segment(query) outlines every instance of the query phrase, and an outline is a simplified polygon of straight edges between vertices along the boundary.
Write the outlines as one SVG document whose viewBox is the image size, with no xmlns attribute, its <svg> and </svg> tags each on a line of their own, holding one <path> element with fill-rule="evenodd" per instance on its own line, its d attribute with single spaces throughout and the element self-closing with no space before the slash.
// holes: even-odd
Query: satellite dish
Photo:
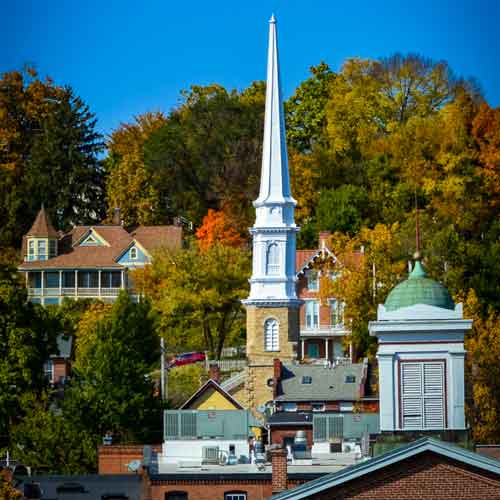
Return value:
<svg viewBox="0 0 500 500">
<path fill-rule="evenodd" d="M 132 472 L 137 472 L 141 465 L 141 460 L 132 460 L 131 462 L 127 464 L 127 469 Z"/>
</svg>

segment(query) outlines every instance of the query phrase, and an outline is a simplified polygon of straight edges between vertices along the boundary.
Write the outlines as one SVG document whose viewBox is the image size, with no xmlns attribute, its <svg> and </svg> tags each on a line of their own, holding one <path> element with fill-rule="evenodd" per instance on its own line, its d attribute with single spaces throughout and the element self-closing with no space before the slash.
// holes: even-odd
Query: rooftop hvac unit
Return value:
<svg viewBox="0 0 500 500">
<path fill-rule="evenodd" d="M 219 447 L 217 446 L 204 446 L 202 449 L 202 463 L 205 464 L 218 464 L 219 462 Z"/>
</svg>

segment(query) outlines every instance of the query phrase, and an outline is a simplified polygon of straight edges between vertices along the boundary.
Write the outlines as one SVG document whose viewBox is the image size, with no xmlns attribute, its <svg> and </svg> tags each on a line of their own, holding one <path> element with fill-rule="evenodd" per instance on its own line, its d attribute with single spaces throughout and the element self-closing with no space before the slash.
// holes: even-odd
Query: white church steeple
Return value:
<svg viewBox="0 0 500 500">
<path fill-rule="evenodd" d="M 279 67 L 276 28 L 276 20 L 273 14 L 270 20 L 264 133 L 260 191 L 258 197 L 254 202 L 256 213 L 256 220 L 251 232 L 253 236 L 253 269 L 250 295 L 244 304 L 251 305 L 278 306 L 295 306 L 299 305 L 296 295 L 295 261 L 296 235 L 299 229 L 294 222 L 294 210 L 296 203 L 291 194 L 286 142 L 285 125 Z"/>
<path fill-rule="evenodd" d="M 266 101 L 261 178 L 259 197 L 254 203 L 255 208 L 267 203 L 277 203 L 281 204 L 288 203 L 296 204 L 291 195 L 290 187 L 283 106 L 280 80 L 279 63 L 276 30 L 276 22 L 274 14 L 270 20 L 267 72 Z"/>
</svg>

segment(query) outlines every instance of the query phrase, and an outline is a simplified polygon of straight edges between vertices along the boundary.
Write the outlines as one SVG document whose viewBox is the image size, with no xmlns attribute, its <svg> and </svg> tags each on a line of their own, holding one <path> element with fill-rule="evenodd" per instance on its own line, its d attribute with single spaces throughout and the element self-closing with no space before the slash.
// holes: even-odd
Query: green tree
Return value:
<svg viewBox="0 0 500 500">
<path fill-rule="evenodd" d="M 144 146 L 145 165 L 152 176 L 152 183 L 158 191 L 163 216 L 168 218 L 181 214 L 198 225 L 209 208 L 217 210 L 224 208 L 227 214 L 232 213 L 239 226 L 247 228 L 252 217 L 251 200 L 255 199 L 258 186 L 257 180 L 260 171 L 261 139 L 263 125 L 264 95 L 263 86 L 257 83 L 240 93 L 235 91 L 229 92 L 218 84 L 205 87 L 193 86 L 189 92 L 183 92 L 184 103 L 170 114 L 165 125 L 152 134 Z M 243 228 L 237 227 L 238 232 L 243 233 Z"/>
<path fill-rule="evenodd" d="M 49 355 L 57 351 L 56 336 L 58 332 L 58 323 L 50 319 L 46 311 L 41 307 L 28 302 L 26 292 L 15 270 L 11 267 L 3 265 L 0 268 L 0 445 L 9 443 L 11 425 L 22 417 L 22 410 L 20 406 L 20 399 L 23 394 L 31 392 L 35 394 L 40 394 L 46 386 L 43 366 L 45 361 L 49 359 Z"/>
<path fill-rule="evenodd" d="M 156 255 L 150 272 L 147 276 L 145 286 L 146 294 L 152 298 L 153 305 L 160 317 L 159 326 L 161 334 L 165 339 L 167 348 L 170 353 L 176 353 L 191 349 L 208 350 L 212 356 L 218 359 L 224 346 L 230 342 L 242 338 L 244 319 L 241 301 L 248 293 L 248 280 L 250 273 L 250 259 L 248 253 L 240 249 L 218 244 L 214 244 L 202 252 L 195 245 L 174 255 L 164 252 Z"/>
<path fill-rule="evenodd" d="M 325 133 L 326 117 L 325 108 L 329 98 L 330 88 L 335 83 L 335 75 L 324 61 L 316 66 L 312 66 L 310 70 L 311 76 L 298 86 L 295 92 L 286 103 L 287 140 L 291 147 L 301 153 L 309 152 L 315 147 L 325 145 Z"/>
<path fill-rule="evenodd" d="M 16 459 L 22 463 L 29 464 L 34 470 L 52 474 L 79 474 L 96 472 L 97 466 L 97 446 L 101 441 L 102 437 L 92 433 L 78 420 L 77 415 L 70 411 L 70 406 L 63 401 L 60 406 L 50 400 L 46 393 L 39 399 L 26 394 L 22 399 L 24 417 L 17 425 L 13 426 L 11 439 L 14 444 Z"/>
<path fill-rule="evenodd" d="M 67 229 L 70 224 L 99 220 L 103 213 L 104 206 L 103 185 L 103 173 L 98 157 L 103 150 L 102 136 L 95 130 L 96 120 L 85 103 L 68 87 L 58 87 L 49 79 L 41 81 L 34 70 L 29 70 L 25 73 L 15 71 L 3 74 L 0 84 L 0 245 L 19 248 L 22 235 L 29 229 L 41 204 L 45 202 L 53 222 L 61 229 Z"/>
<path fill-rule="evenodd" d="M 76 357 L 73 366 L 74 374 L 72 384 L 66 392 L 65 406 L 68 411 L 77 416 L 83 427 L 93 434 L 101 437 L 107 432 L 111 432 L 121 441 L 135 441 L 148 440 L 157 430 L 160 420 L 160 400 L 155 396 L 154 386 L 150 376 L 159 359 L 159 340 L 155 328 L 155 319 L 148 300 L 142 299 L 137 303 L 133 303 L 128 293 L 122 292 L 109 311 L 98 309 L 89 309 L 88 314 L 97 314 L 96 322 L 88 319 L 80 323 L 76 340 Z"/>
<path fill-rule="evenodd" d="M 317 209 L 317 224 L 319 229 L 333 232 L 337 231 L 346 233 L 353 234 L 358 232 L 366 215 L 368 203 L 368 196 L 364 188 L 346 184 L 334 190 L 326 190 L 321 192 Z"/>
</svg>

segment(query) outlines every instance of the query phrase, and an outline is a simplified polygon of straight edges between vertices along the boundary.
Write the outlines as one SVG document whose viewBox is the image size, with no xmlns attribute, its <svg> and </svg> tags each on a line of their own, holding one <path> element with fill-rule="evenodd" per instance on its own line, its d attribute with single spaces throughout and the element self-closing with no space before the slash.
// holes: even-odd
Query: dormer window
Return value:
<svg viewBox="0 0 500 500">
<path fill-rule="evenodd" d="M 279 248 L 276 243 L 271 243 L 267 249 L 266 262 L 266 274 L 271 275 L 275 275 L 279 274 L 280 266 L 280 261 Z"/>
<path fill-rule="evenodd" d="M 312 269 L 307 271 L 306 270 L 307 287 L 309 291 L 318 291 L 319 289 L 319 274 L 317 270 Z"/>
<path fill-rule="evenodd" d="M 136 260 L 137 258 L 137 249 L 136 247 L 132 247 L 130 250 L 130 259 L 132 260 Z"/>
</svg>

